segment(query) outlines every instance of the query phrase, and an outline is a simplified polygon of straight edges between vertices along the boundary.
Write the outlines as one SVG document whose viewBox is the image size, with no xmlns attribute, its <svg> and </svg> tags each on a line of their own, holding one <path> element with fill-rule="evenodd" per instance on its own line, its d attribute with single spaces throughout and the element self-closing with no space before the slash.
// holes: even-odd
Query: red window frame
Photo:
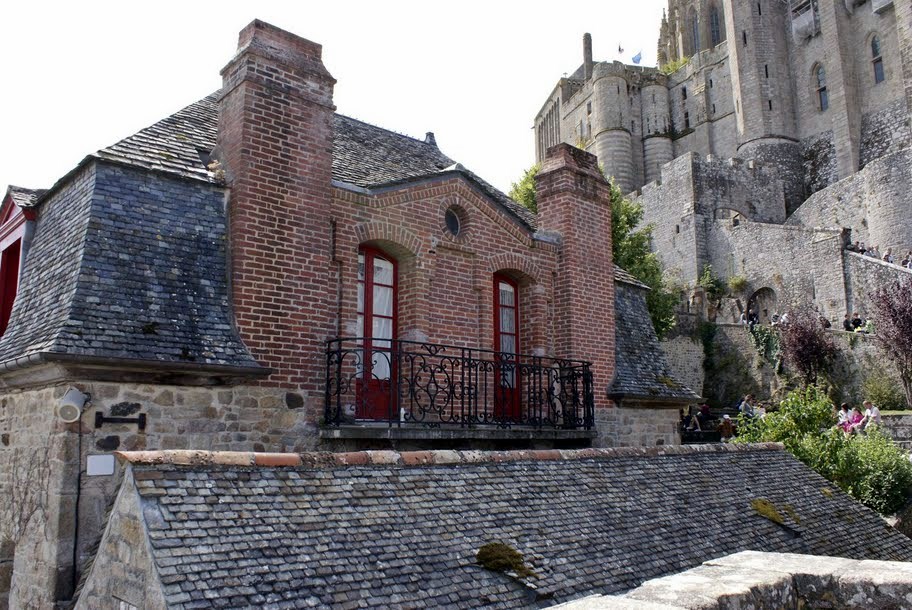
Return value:
<svg viewBox="0 0 912 610">
<path fill-rule="evenodd" d="M 397 402 L 393 396 L 391 381 L 396 378 L 395 360 L 392 341 L 398 336 L 398 265 L 396 259 L 377 248 L 363 246 L 359 248 L 359 257 L 364 256 L 364 276 L 358 278 L 358 284 L 363 287 L 362 309 L 356 312 L 362 319 L 361 332 L 362 344 L 362 366 L 358 389 L 358 407 L 356 411 L 356 419 L 375 419 L 386 420 L 394 417 Z M 392 288 L 392 316 L 379 315 L 374 312 L 374 285 Z M 391 320 L 391 340 L 389 345 L 376 347 L 373 334 L 374 317 Z M 378 258 L 391 264 L 393 272 L 392 284 L 379 284 L 374 281 L 374 261 Z M 374 378 L 374 352 L 382 353 L 380 357 L 389 360 L 389 377 L 385 379 Z"/>
<path fill-rule="evenodd" d="M 0 209 L 0 337 L 4 334 L 8 326 L 15 300 L 18 293 L 22 256 L 22 248 L 26 225 L 26 220 L 32 219 L 11 200 L 8 196 Z"/>
<path fill-rule="evenodd" d="M 516 281 L 503 274 L 494 274 L 493 283 L 494 348 L 498 365 L 495 370 L 495 385 L 494 408 L 495 418 L 514 421 L 521 418 L 521 380 L 519 366 L 519 356 L 521 349 L 519 331 L 520 312 L 519 287 Z M 505 332 L 501 327 L 501 313 L 503 309 L 513 309 L 513 333 Z M 513 288 L 514 301 L 512 306 L 501 303 L 500 292 L 501 282 Z M 512 355 L 502 351 L 501 340 L 503 335 L 512 335 L 514 339 L 514 351 Z M 512 377 L 511 381 L 506 378 L 507 373 Z"/>
</svg>

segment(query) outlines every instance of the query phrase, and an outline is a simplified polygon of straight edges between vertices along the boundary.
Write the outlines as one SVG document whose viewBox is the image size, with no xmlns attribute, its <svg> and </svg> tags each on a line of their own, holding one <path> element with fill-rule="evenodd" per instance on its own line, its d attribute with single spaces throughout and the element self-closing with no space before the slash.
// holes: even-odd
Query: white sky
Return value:
<svg viewBox="0 0 912 610">
<path fill-rule="evenodd" d="M 582 33 L 592 32 L 595 60 L 629 59 L 642 49 L 644 65 L 655 65 L 656 44 L 664 0 L 531 2 L 463 1 L 444 4 L 430 1 L 328 2 L 247 0 L 140 2 L 136 0 L 64 2 L 5 0 L 0 8 L 0 75 L 0 190 L 11 184 L 34 188 L 49 187 L 88 154 L 129 135 L 221 87 L 219 72 L 235 52 L 238 32 L 255 17 L 324 45 L 324 63 L 336 79 L 335 104 L 341 113 L 418 138 L 432 130 L 442 151 L 505 191 L 534 160 L 532 126 L 534 116 L 559 78 L 582 63 Z M 622 59 L 616 54 L 619 44 L 626 50 Z"/>
</svg>

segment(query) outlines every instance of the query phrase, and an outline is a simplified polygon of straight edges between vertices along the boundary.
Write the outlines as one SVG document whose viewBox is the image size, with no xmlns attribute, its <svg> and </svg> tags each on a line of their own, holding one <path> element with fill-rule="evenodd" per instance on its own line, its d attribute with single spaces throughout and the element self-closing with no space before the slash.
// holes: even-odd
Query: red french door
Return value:
<svg viewBox="0 0 912 610">
<path fill-rule="evenodd" d="M 504 420 L 518 420 L 520 416 L 520 398 L 521 392 L 518 366 L 519 342 L 519 319 L 518 286 L 513 280 L 497 273 L 494 277 L 494 341 L 496 356 L 494 410 L 494 418 Z"/>
<path fill-rule="evenodd" d="M 0 337 L 4 334 L 9 322 L 14 302 L 17 294 L 22 240 L 20 238 L 4 249 L 0 255 Z"/>
<path fill-rule="evenodd" d="M 396 416 L 391 384 L 395 371 L 392 344 L 397 328 L 397 268 L 395 260 L 378 250 L 364 247 L 359 251 L 358 286 L 358 325 L 362 332 L 363 348 L 359 379 L 356 419 L 389 419 Z"/>
</svg>

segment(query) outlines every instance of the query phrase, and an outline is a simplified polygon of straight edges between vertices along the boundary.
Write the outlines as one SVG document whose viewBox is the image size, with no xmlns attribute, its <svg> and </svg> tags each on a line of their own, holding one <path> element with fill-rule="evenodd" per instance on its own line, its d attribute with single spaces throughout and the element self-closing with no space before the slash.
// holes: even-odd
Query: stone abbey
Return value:
<svg viewBox="0 0 912 610">
<path fill-rule="evenodd" d="M 584 37 L 583 64 L 556 84 L 535 120 L 537 158 L 556 142 L 573 143 L 596 155 L 606 174 L 645 206 L 645 222 L 655 224 L 653 245 L 671 278 L 692 287 L 707 264 L 721 277 L 745 276 L 760 308 L 768 313 L 811 302 L 835 322 L 847 312 L 865 308 L 861 295 L 884 278 L 908 275 L 902 269 L 844 251 L 850 239 L 904 253 L 912 248 L 910 122 L 912 37 L 907 3 L 879 0 L 738 1 L 672 0 L 662 21 L 658 45 L 659 69 L 593 60 L 591 37 Z M 721 321 L 737 321 L 739 306 L 732 306 Z M 739 305 L 743 312 L 751 298 Z"/>
</svg>

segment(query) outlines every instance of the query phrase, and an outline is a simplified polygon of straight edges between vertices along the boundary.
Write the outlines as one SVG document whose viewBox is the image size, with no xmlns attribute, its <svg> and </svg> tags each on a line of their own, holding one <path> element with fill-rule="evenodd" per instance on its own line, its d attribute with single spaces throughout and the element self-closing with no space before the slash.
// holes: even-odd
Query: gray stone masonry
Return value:
<svg viewBox="0 0 912 610">
<path fill-rule="evenodd" d="M 776 608 L 782 610 L 799 610 L 803 608 L 908 608 L 912 602 L 912 563 L 896 561 L 866 561 L 785 553 L 771 553 L 744 551 L 706 562 L 700 566 L 677 574 L 649 581 L 623 596 L 592 596 L 551 607 L 562 610 L 738 610 L 748 608 Z"/>
</svg>

